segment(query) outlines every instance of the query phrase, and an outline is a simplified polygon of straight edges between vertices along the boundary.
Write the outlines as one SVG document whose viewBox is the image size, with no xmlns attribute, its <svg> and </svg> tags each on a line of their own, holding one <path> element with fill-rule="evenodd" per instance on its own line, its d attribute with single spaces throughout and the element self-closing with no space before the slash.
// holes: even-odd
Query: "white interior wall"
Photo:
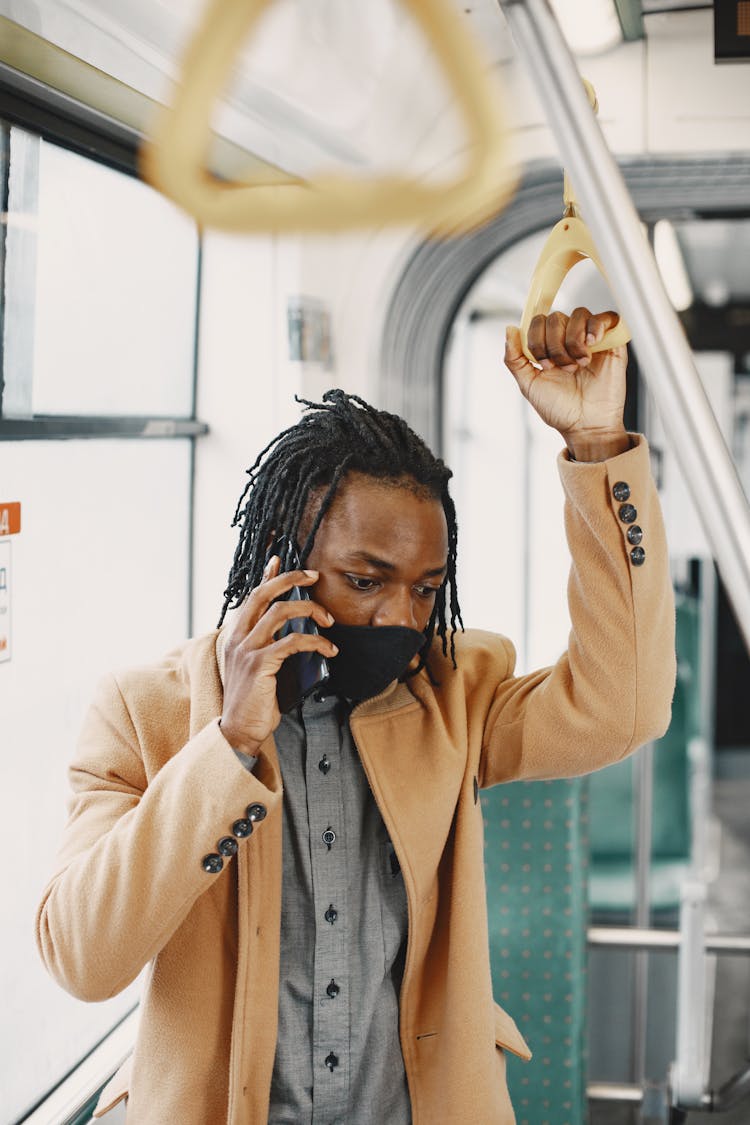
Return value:
<svg viewBox="0 0 750 1125">
<path fill-rule="evenodd" d="M 647 397 L 648 429 L 653 449 L 659 451 L 661 484 L 660 493 L 671 556 L 676 559 L 711 558 L 711 552 L 685 477 L 673 453 L 667 444 L 661 420 L 650 396 Z M 695 354 L 696 368 L 723 435 L 730 449 L 732 445 L 734 422 L 734 367 L 732 354 L 721 352 L 699 352 Z"/>
<path fill-rule="evenodd" d="M 194 584 L 193 627 L 196 634 L 215 627 L 221 607 L 222 596 L 237 540 L 237 531 L 230 526 L 235 507 L 246 481 L 245 471 L 272 436 L 299 417 L 294 395 L 301 392 L 302 365 L 288 362 L 285 299 L 299 287 L 299 249 L 297 243 L 268 237 L 238 238 L 211 232 L 204 240 L 198 367 L 197 415 L 209 425 L 209 433 L 196 443 L 194 523 Z"/>
</svg>

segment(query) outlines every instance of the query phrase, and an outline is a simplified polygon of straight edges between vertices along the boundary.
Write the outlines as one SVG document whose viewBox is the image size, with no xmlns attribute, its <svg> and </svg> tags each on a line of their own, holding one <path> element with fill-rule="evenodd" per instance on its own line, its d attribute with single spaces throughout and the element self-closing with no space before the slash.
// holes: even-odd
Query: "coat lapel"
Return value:
<svg viewBox="0 0 750 1125">
<path fill-rule="evenodd" d="M 351 715 L 351 729 L 373 792 L 406 878 L 410 875 L 419 903 L 433 896 L 438 869 L 452 825 L 466 764 L 466 750 L 451 739 L 437 707 L 430 707 L 414 697 L 406 684 L 395 684 L 380 696 L 357 706 Z"/>
</svg>

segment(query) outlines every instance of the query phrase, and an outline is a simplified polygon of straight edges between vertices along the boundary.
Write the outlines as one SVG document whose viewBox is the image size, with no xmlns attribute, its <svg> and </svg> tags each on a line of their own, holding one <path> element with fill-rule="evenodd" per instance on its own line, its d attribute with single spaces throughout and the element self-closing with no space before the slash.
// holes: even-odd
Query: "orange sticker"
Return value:
<svg viewBox="0 0 750 1125">
<path fill-rule="evenodd" d="M 9 503 L 0 503 L 0 536 L 4 536 L 18 534 L 21 529 L 21 506 L 20 502 L 13 502 Z"/>
</svg>

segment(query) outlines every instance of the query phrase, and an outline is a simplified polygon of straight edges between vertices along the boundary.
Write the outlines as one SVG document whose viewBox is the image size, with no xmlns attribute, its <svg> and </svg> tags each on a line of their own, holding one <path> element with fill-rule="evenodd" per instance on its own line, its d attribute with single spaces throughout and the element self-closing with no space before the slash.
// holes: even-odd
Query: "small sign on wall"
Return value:
<svg viewBox="0 0 750 1125">
<path fill-rule="evenodd" d="M 20 502 L 0 503 L 0 662 L 11 661 L 11 600 L 12 580 L 11 557 L 12 557 L 10 536 L 19 533 L 21 528 L 21 506 Z"/>
<path fill-rule="evenodd" d="M 329 309 L 319 300 L 301 295 L 288 298 L 287 309 L 287 320 L 289 355 L 290 361 L 319 364 L 326 369 L 330 369 L 332 361 L 331 320 Z"/>
</svg>

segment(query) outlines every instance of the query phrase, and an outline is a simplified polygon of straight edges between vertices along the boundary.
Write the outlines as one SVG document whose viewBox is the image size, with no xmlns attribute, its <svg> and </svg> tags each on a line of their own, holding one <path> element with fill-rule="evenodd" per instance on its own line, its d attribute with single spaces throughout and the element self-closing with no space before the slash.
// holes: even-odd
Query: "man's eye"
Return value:
<svg viewBox="0 0 750 1125">
<path fill-rule="evenodd" d="M 419 596 L 423 598 L 431 598 L 435 597 L 438 591 L 437 587 L 422 585 L 415 588 Z"/>
<path fill-rule="evenodd" d="M 358 590 L 367 591 L 373 589 L 377 584 L 375 580 L 370 578 L 351 574 L 347 574 L 346 576 L 349 582 Z"/>
</svg>

